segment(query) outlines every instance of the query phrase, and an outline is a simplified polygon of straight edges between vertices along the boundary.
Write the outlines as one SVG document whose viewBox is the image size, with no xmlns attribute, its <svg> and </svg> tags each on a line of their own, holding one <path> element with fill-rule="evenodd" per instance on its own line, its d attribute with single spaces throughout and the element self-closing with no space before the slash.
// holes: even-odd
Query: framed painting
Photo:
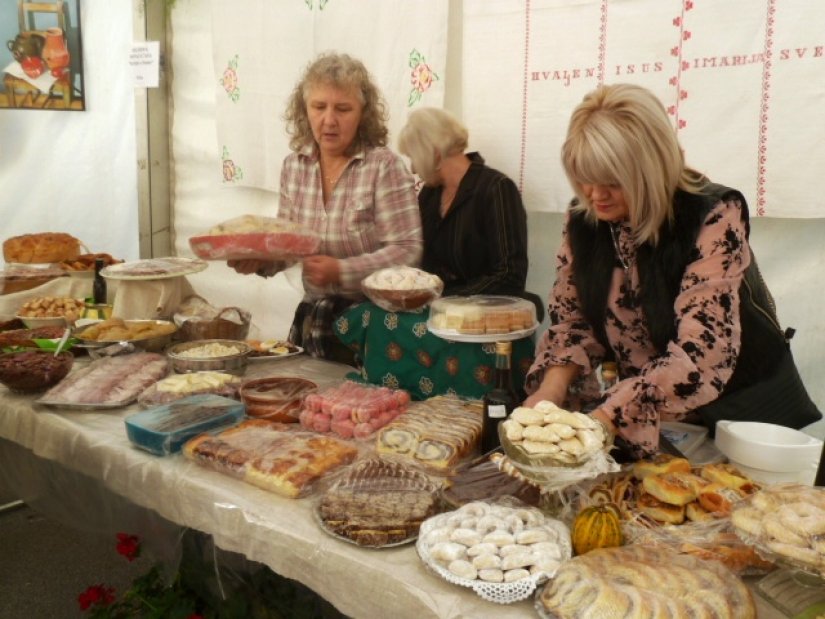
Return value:
<svg viewBox="0 0 825 619">
<path fill-rule="evenodd" d="M 85 102 L 80 11 L 80 0 L 46 0 L 34 2 L 19 0 L 0 0 L 0 41 L 4 42 L 0 52 L 0 66 L 3 75 L 0 84 L 0 108 L 79 111 L 85 110 Z"/>
</svg>

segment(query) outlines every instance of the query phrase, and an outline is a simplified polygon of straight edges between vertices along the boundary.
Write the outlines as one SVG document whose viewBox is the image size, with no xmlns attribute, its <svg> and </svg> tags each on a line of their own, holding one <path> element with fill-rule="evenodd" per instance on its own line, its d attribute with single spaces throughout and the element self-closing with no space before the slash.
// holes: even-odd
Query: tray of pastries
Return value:
<svg viewBox="0 0 825 619">
<path fill-rule="evenodd" d="M 438 396 L 424 401 L 411 403 L 407 411 L 379 430 L 376 437 L 376 449 L 379 454 L 390 454 L 409 459 L 431 470 L 447 472 L 463 459 L 469 457 L 477 448 L 481 431 L 483 410 L 480 401 L 469 401 L 447 396 Z"/>
<path fill-rule="evenodd" d="M 767 558 L 825 579 L 825 488 L 807 486 L 794 483 L 780 483 L 760 490 L 732 508 L 731 519 L 735 532 L 743 541 L 754 546 L 758 552 Z"/>
<path fill-rule="evenodd" d="M 320 238 L 316 233 L 302 225 L 285 219 L 250 215 L 244 215 L 221 223 L 208 230 L 206 233 L 190 237 L 189 244 L 195 255 L 206 260 L 232 260 L 237 259 L 282 260 L 298 258 L 316 253 L 320 244 Z"/>
<path fill-rule="evenodd" d="M 499 603 L 511 603 L 527 598 L 532 594 L 538 584 L 554 574 L 561 564 L 571 558 L 572 552 L 569 531 L 566 525 L 560 521 L 546 516 L 538 509 L 516 504 L 511 505 L 482 502 L 471 502 L 451 512 L 446 512 L 428 519 L 421 527 L 416 549 L 423 562 L 437 574 L 452 583 L 471 588 L 484 599 Z"/>
<path fill-rule="evenodd" d="M 582 617 L 712 617 L 716 619 L 756 619 L 756 608 L 750 592 L 742 580 L 716 561 L 706 561 L 665 548 L 651 548 L 635 545 L 594 550 L 565 562 L 536 596 L 535 607 L 542 619 L 570 619 Z"/>
<path fill-rule="evenodd" d="M 378 306 L 388 311 L 408 311 L 418 309 L 430 303 L 440 295 L 443 289 L 443 283 L 439 277 L 435 275 L 414 267 L 398 266 L 378 270 L 366 277 L 362 282 L 362 289 L 366 296 Z"/>
<path fill-rule="evenodd" d="M 234 427 L 214 435 L 204 434 L 193 438 L 184 445 L 183 452 L 187 458 L 218 471 L 241 479 L 253 485 L 289 498 L 296 498 L 307 494 L 314 483 L 338 467 L 350 462 L 359 454 L 355 447 L 333 438 L 312 433 L 284 430 L 281 424 L 259 419 L 249 419 Z"/>
<path fill-rule="evenodd" d="M 438 512 L 437 485 L 423 472 L 407 464 L 378 457 L 370 457 L 358 461 L 350 467 L 321 495 L 315 510 L 316 516 L 322 528 L 333 536 L 360 546 L 377 548 L 399 545 L 415 541 L 421 522 Z"/>
<path fill-rule="evenodd" d="M 520 339 L 533 333 L 538 326 L 535 305 L 530 301 L 516 297 L 487 295 L 473 295 L 467 297 L 451 296 L 439 298 L 431 303 L 427 326 L 429 331 L 438 336 L 450 340 L 464 342 L 485 342 Z"/>
</svg>

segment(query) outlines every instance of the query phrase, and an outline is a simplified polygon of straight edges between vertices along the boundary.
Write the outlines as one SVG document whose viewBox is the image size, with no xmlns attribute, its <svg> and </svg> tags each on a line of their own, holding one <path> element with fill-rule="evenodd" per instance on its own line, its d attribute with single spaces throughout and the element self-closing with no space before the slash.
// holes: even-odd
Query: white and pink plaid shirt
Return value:
<svg viewBox="0 0 825 619">
<path fill-rule="evenodd" d="M 360 282 L 375 270 L 396 265 L 417 266 L 422 254 L 423 241 L 419 211 L 413 178 L 400 157 L 385 147 L 369 148 L 354 155 L 339 178 L 326 205 L 323 200 L 321 169 L 317 150 L 312 145 L 293 153 L 285 158 L 281 173 L 279 216 L 301 224 L 317 232 L 322 240 L 318 253 L 338 258 L 341 270 L 340 285 L 321 288 L 313 286 L 304 277 L 305 301 L 333 294 L 356 298 L 362 297 Z"/>
</svg>

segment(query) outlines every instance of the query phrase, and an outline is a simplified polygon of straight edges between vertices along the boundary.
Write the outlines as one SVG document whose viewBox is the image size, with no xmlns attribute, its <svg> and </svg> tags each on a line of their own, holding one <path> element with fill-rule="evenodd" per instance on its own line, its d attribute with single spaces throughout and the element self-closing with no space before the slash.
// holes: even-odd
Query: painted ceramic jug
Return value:
<svg viewBox="0 0 825 619">
<path fill-rule="evenodd" d="M 21 62 L 23 58 L 30 57 L 41 57 L 45 43 L 45 38 L 36 32 L 20 32 L 14 39 L 7 41 L 7 46 L 16 61 Z"/>
<path fill-rule="evenodd" d="M 58 77 L 61 72 L 69 65 L 70 58 L 63 32 L 61 28 L 47 28 L 46 35 L 42 56 L 44 60 L 54 76 Z"/>
</svg>

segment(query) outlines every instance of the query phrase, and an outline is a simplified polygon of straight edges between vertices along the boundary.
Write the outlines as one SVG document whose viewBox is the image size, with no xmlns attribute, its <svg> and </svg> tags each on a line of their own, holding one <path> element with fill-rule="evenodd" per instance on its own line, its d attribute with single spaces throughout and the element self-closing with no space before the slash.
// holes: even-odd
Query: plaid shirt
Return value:
<svg viewBox="0 0 825 619">
<path fill-rule="evenodd" d="M 327 203 L 323 202 L 322 179 L 318 153 L 313 145 L 286 156 L 281 173 L 279 216 L 301 224 L 320 234 L 322 242 L 318 253 L 340 259 L 340 285 L 321 288 L 313 286 L 304 278 L 305 300 L 311 300 L 333 294 L 362 299 L 361 280 L 378 269 L 398 265 L 417 265 L 421 257 L 423 245 L 421 223 L 413 179 L 400 157 L 385 147 L 370 148 L 354 155 L 339 178 Z"/>
</svg>

